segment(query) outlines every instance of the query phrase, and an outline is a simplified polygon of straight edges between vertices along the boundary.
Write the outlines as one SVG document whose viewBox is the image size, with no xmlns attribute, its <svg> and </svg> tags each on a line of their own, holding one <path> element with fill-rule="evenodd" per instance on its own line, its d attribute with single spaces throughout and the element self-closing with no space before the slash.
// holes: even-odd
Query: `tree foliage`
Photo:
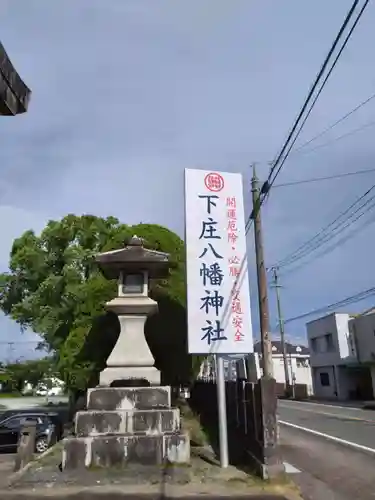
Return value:
<svg viewBox="0 0 375 500">
<path fill-rule="evenodd" d="M 94 383 L 98 370 L 102 369 L 118 335 L 116 319 L 105 313 L 105 303 L 116 295 L 116 282 L 105 279 L 95 261 L 95 255 L 101 252 L 119 248 L 135 234 L 145 239 L 149 248 L 170 253 L 172 265 L 168 278 L 154 283 L 150 292 L 160 303 L 160 312 L 150 322 L 146 336 L 155 357 L 157 366 L 168 373 L 166 350 L 169 343 L 175 346 L 178 338 L 181 357 L 185 355 L 182 371 L 186 371 L 191 362 L 186 359 L 185 280 L 184 264 L 185 260 L 183 242 L 176 234 L 158 225 L 146 224 L 127 226 L 114 217 L 101 218 L 89 215 L 78 216 L 68 215 L 59 221 L 50 221 L 38 237 L 33 231 L 28 231 L 14 241 L 10 255 L 9 272 L 0 276 L 0 308 L 25 329 L 30 329 L 42 336 L 44 346 L 57 354 L 60 374 L 69 388 L 84 389 L 90 383 Z M 176 367 L 172 378 L 177 376 L 181 368 Z M 174 351 L 168 349 L 168 356 Z"/>
<path fill-rule="evenodd" d="M 21 362 L 9 363 L 1 367 L 1 374 L 0 378 L 3 387 L 3 391 L 8 392 L 22 392 L 26 384 L 29 383 L 32 387 L 34 389 L 43 381 L 53 376 L 55 372 L 55 364 L 53 358 L 46 357 L 46 358 L 35 360 L 29 360 Z"/>
</svg>

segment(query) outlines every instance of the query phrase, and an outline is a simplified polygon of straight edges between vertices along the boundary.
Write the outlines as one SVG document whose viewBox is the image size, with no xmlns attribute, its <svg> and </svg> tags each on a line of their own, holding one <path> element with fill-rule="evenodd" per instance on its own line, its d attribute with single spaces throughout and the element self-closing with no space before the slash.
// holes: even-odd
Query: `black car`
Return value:
<svg viewBox="0 0 375 500">
<path fill-rule="evenodd" d="M 13 413 L 11 416 L 2 414 L 0 418 L 0 450 L 5 451 L 16 451 L 21 431 L 24 426 L 29 422 L 36 422 L 36 436 L 35 451 L 38 453 L 42 453 L 48 449 L 57 439 L 56 427 L 53 422 L 52 418 L 47 413 L 21 412 L 19 413 Z"/>
<path fill-rule="evenodd" d="M 7 418 L 11 416 L 25 415 L 28 414 L 35 416 L 39 416 L 43 417 L 47 416 L 52 422 L 55 427 L 56 440 L 59 440 L 63 438 L 65 421 L 64 415 L 62 415 L 56 411 L 51 411 L 51 409 L 41 408 L 29 408 L 27 409 L 24 408 L 16 410 L 6 410 L 0 411 L 0 423 Z"/>
</svg>

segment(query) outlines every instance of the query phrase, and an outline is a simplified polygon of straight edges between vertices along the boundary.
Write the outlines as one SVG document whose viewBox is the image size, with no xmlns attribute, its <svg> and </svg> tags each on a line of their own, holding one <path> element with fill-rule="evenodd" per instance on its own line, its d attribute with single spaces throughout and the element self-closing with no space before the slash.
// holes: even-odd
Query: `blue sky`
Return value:
<svg viewBox="0 0 375 500">
<path fill-rule="evenodd" d="M 268 175 L 267 163 L 276 155 L 299 110 L 322 61 L 352 1 L 340 0 L 305 2 L 294 0 L 181 0 L 67 0 L 58 3 L 47 0 L 2 0 L 0 6 L 0 37 L 20 75 L 34 92 L 27 115 L 0 119 L 0 217 L 3 225 L 0 246 L 0 267 L 6 270 L 11 241 L 29 227 L 39 231 L 49 218 L 59 218 L 69 212 L 116 216 L 126 223 L 151 222 L 163 224 L 183 236 L 183 168 L 202 168 L 243 172 L 247 187 L 250 182 L 250 164 L 257 160 L 259 177 Z M 285 256 L 313 234 L 364 191 L 374 180 L 374 174 L 336 181 L 275 189 L 263 211 L 267 265 Z M 375 239 L 372 225 L 325 257 L 283 277 L 282 303 L 286 318 L 341 299 L 373 285 L 372 249 Z M 375 78 L 372 49 L 375 8 L 371 4 L 305 127 L 301 141 L 307 140 L 374 92 Z M 310 154 L 290 157 L 277 181 L 284 182 L 374 167 L 374 127 Z M 374 101 L 323 139 L 329 140 L 370 120 L 375 114 Z M 30 333 L 21 335 L 17 326 L 2 316 L 0 320 L 0 342 L 34 341 L 36 337 Z M 304 321 L 289 325 L 287 335 L 300 341 L 305 337 Z M 33 356 L 34 344 L 19 345 L 14 356 Z M 252 296 L 254 325 L 257 330 L 256 285 L 252 269 Z M 254 262 L 252 237 L 248 239 L 250 262 Z M 246 211 L 250 213 L 249 187 L 246 189 Z M 368 302 L 349 308 L 355 311 L 372 305 Z M 6 355 L 7 346 L 0 343 L 0 359 Z M 274 300 L 270 303 L 274 325 Z"/>
</svg>

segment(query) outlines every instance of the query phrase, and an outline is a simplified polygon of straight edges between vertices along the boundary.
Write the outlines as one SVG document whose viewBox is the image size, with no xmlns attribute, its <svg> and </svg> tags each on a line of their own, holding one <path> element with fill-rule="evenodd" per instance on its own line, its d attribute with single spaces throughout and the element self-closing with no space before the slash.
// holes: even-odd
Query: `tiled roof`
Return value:
<svg viewBox="0 0 375 500">
<path fill-rule="evenodd" d="M 285 341 L 286 350 L 287 354 L 298 355 L 310 355 L 309 348 L 303 345 L 295 345 Z M 282 348 L 281 341 L 277 340 L 278 341 L 272 341 L 272 354 L 282 354 Z M 254 344 L 254 351 L 261 354 L 261 342 L 259 341 Z"/>
<path fill-rule="evenodd" d="M 30 90 L 21 79 L 19 75 L 13 66 L 3 46 L 0 41 L 0 115 L 6 115 L 10 116 L 27 112 L 31 92 Z"/>
</svg>

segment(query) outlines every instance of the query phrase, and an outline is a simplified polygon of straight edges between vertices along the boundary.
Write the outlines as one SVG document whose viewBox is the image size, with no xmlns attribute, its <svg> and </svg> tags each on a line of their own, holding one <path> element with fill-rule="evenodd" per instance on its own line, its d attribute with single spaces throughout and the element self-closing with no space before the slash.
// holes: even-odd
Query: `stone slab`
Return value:
<svg viewBox="0 0 375 500">
<path fill-rule="evenodd" d="M 134 410 L 100 411 L 101 410 L 77 412 L 75 420 L 75 433 L 77 437 L 125 434 L 144 434 L 146 435 L 176 432 L 180 430 L 180 412 L 178 408 L 172 409 Z"/>
<path fill-rule="evenodd" d="M 119 380 L 124 380 L 134 379 L 134 378 L 147 380 L 151 386 L 155 387 L 160 386 L 161 379 L 161 375 L 159 370 L 152 366 L 135 366 L 113 367 L 109 366 L 100 372 L 99 383 L 100 387 L 110 387 L 113 382 Z M 111 362 L 108 359 L 107 363 Z M 152 364 L 153 360 L 149 362 Z"/>
<path fill-rule="evenodd" d="M 173 464 L 184 464 L 190 462 L 190 440 L 188 435 L 184 433 L 174 433 L 176 434 L 129 436 L 103 436 L 68 438 L 63 441 L 63 451 L 62 466 L 63 470 L 83 469 L 97 467 L 101 468 L 116 467 L 125 467 L 130 463 L 136 463 L 144 465 L 163 465 L 166 461 Z"/>
<path fill-rule="evenodd" d="M 121 410 L 131 410 L 138 409 L 143 410 L 159 408 L 168 408 L 171 404 L 171 388 L 168 386 L 161 386 L 157 387 L 120 387 L 122 388 L 99 387 L 88 389 L 87 398 L 87 410 L 104 410 L 108 411 Z"/>
</svg>

